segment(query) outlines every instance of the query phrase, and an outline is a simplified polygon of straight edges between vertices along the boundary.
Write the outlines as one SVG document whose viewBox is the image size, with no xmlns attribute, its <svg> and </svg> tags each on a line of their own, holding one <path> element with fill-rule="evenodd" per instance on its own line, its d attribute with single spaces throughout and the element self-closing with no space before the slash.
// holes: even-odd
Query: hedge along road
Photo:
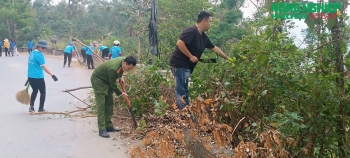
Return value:
<svg viewBox="0 0 350 158">
<path fill-rule="evenodd" d="M 19 56 L 7 57 L 3 53 L 0 59 L 0 143 L 0 158 L 64 158 L 68 157 L 75 158 L 95 158 L 99 157 L 110 158 L 126 158 L 131 157 L 125 152 L 129 149 L 127 141 L 119 139 L 119 133 L 110 133 L 111 137 L 107 139 L 99 137 L 96 120 L 96 117 L 88 118 L 67 118 L 56 115 L 28 115 L 28 106 L 20 103 L 15 99 L 15 94 L 19 91 L 25 89 L 24 84 L 27 78 L 27 65 L 28 53 L 22 52 Z M 71 68 L 63 67 L 63 56 L 59 56 L 45 55 L 46 64 L 51 71 L 58 77 L 58 81 L 54 82 L 50 75 L 45 73 L 46 91 L 46 95 L 45 110 L 52 112 L 62 112 L 66 111 L 77 110 L 76 105 L 80 107 L 87 107 L 82 103 L 67 93 L 62 92 L 63 89 L 67 89 L 90 85 L 90 78 L 92 71 L 84 67 L 78 65 L 78 62 L 73 60 Z M 87 89 L 71 92 L 79 98 L 85 99 L 90 90 Z M 38 109 L 40 93 L 38 93 L 34 106 L 36 112 Z M 32 93 L 30 88 L 29 93 Z"/>
</svg>

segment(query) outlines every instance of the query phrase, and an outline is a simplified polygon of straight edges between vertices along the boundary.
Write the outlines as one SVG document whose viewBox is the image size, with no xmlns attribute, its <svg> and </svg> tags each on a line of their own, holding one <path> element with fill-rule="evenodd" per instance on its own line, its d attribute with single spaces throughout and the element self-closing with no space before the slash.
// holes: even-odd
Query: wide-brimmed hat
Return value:
<svg viewBox="0 0 350 158">
<path fill-rule="evenodd" d="M 39 40 L 36 45 L 36 47 L 48 48 L 48 45 L 46 41 L 44 40 Z"/>
<path fill-rule="evenodd" d="M 5 42 L 9 42 L 8 41 L 7 37 L 6 39 L 4 39 Z"/>
</svg>

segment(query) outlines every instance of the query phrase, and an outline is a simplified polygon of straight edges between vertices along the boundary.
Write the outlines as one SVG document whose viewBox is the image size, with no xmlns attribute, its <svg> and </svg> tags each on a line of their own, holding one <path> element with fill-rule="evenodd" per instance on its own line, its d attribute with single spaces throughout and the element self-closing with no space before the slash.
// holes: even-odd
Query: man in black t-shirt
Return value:
<svg viewBox="0 0 350 158">
<path fill-rule="evenodd" d="M 210 26 L 211 26 L 212 18 L 211 14 L 205 11 L 201 11 L 198 16 L 196 25 L 191 26 L 186 28 L 182 33 L 179 38 L 176 44 L 176 48 L 171 57 L 170 62 L 171 70 L 174 76 L 175 80 L 176 102 L 178 109 L 183 109 L 187 105 L 189 105 L 188 95 L 188 80 L 194 69 L 203 52 L 207 48 L 214 52 L 223 58 L 228 60 L 228 56 L 223 53 L 219 48 L 212 44 L 209 38 L 204 32 L 209 30 Z M 181 101 L 181 96 L 185 102 L 185 105 Z"/>
</svg>

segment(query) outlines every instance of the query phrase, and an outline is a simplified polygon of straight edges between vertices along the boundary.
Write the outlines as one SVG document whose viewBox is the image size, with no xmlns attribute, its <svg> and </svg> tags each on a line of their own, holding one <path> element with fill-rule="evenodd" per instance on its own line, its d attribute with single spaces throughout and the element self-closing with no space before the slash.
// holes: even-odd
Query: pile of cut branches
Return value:
<svg viewBox="0 0 350 158">
<path fill-rule="evenodd" d="M 269 130 L 258 135 L 256 141 L 247 141 L 241 140 L 237 146 L 232 146 L 232 142 L 238 140 L 238 138 L 232 138 L 235 129 L 228 125 L 217 122 L 214 118 L 219 105 L 218 101 L 210 99 L 204 100 L 198 99 L 181 111 L 177 110 L 175 104 L 173 104 L 173 110 L 169 110 L 162 116 L 158 117 L 151 115 L 143 118 L 146 124 L 146 125 L 142 130 L 135 132 L 132 138 L 142 139 L 142 145 L 140 146 L 130 148 L 129 153 L 132 157 L 138 158 L 149 157 L 186 157 L 190 155 L 193 157 L 217 157 L 224 158 L 235 157 L 290 157 L 282 147 L 283 145 L 279 133 L 275 130 Z"/>
</svg>

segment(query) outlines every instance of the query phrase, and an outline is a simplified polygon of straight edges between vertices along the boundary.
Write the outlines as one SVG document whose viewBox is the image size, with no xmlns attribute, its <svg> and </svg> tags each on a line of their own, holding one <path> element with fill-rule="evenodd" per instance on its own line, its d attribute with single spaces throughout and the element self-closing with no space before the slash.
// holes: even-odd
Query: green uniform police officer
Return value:
<svg viewBox="0 0 350 158">
<path fill-rule="evenodd" d="M 116 80 L 119 79 L 124 82 L 122 78 L 123 72 L 126 72 L 132 70 L 136 64 L 136 60 L 132 55 L 127 57 L 122 57 L 107 61 L 98 66 L 94 71 L 91 77 L 91 83 L 94 90 L 96 104 L 97 110 L 98 123 L 99 133 L 100 137 L 108 138 L 111 136 L 106 132 L 111 132 L 120 131 L 120 129 L 114 128 L 111 120 L 113 113 L 113 104 L 114 106 L 113 97 L 113 91 L 118 95 L 122 95 L 123 98 L 126 99 L 127 95 L 126 93 L 122 93 L 117 87 Z"/>
</svg>

